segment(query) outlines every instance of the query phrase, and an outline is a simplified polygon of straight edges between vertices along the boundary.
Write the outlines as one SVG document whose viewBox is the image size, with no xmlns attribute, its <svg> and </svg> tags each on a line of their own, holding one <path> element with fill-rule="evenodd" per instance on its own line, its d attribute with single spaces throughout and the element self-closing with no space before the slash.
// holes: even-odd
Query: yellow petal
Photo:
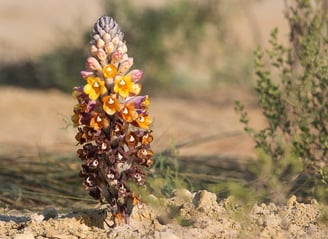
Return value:
<svg viewBox="0 0 328 239">
<path fill-rule="evenodd" d="M 146 115 L 139 115 L 137 119 L 136 120 L 137 123 L 139 127 L 144 129 L 148 129 L 150 124 L 151 124 L 152 120 L 150 116 Z"/>
<path fill-rule="evenodd" d="M 106 65 L 103 69 L 103 73 L 106 78 L 113 78 L 115 77 L 117 73 L 117 69 L 115 65 L 111 64 Z"/>
<path fill-rule="evenodd" d="M 83 90 L 85 94 L 89 94 L 92 89 L 92 87 L 88 84 L 84 86 Z"/>
</svg>

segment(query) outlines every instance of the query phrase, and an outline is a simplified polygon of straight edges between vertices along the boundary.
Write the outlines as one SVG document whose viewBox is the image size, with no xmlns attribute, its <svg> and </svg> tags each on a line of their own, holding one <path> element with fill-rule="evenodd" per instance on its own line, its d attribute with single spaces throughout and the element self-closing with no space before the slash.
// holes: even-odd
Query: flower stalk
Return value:
<svg viewBox="0 0 328 239">
<path fill-rule="evenodd" d="M 140 202 L 139 196 L 129 188 L 129 184 L 133 183 L 144 187 L 146 174 L 145 170 L 151 166 L 153 152 L 150 146 L 153 139 L 152 132 L 149 128 L 152 121 L 148 113 L 149 103 L 149 96 L 139 96 L 141 89 L 140 79 L 144 73 L 138 69 L 130 70 L 133 64 L 133 58 L 128 56 L 126 44 L 123 40 L 123 34 L 118 25 L 111 17 L 103 16 L 95 23 L 90 44 L 90 55 L 86 61 L 86 69 L 80 72 L 86 85 L 73 88 L 73 95 L 78 103 L 74 106 L 72 120 L 78 131 L 75 138 L 80 147 L 77 151 L 77 155 L 82 161 L 82 168 L 79 176 L 83 178 L 83 184 L 93 198 L 107 204 L 113 216 L 113 220 L 115 224 L 123 222 L 127 223 L 133 207 Z"/>
</svg>

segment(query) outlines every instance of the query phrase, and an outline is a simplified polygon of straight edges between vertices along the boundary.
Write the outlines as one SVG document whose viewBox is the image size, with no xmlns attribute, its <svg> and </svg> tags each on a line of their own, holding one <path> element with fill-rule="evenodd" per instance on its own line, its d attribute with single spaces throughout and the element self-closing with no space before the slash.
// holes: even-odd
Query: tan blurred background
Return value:
<svg viewBox="0 0 328 239">
<path fill-rule="evenodd" d="M 68 1 L 60 0 L 30 0 L 26 1 L 14 0 L 0 0 L 0 24 L 1 62 L 10 62 L 37 56 L 53 49 L 58 44 L 58 40 L 66 40 L 59 34 L 74 34 L 77 38 L 77 42 L 81 39 L 81 34 L 90 29 L 97 18 L 104 13 L 100 0 L 93 0 L 92 2 L 85 0 L 72 0 Z M 239 8 L 238 13 L 231 18 L 232 31 L 239 36 L 241 42 L 247 47 L 254 47 L 256 43 L 266 44 L 268 38 L 271 31 L 274 27 L 280 27 L 282 39 L 288 34 L 287 26 L 283 14 L 284 0 L 269 0 L 251 1 L 235 0 L 230 1 L 234 7 Z M 168 1 L 158 0 L 153 1 L 147 0 L 141 0 L 137 3 L 141 8 L 146 6 L 161 7 Z M 255 38 L 254 33 L 260 33 Z M 167 2 L 175 2 L 173 0 Z"/>
<path fill-rule="evenodd" d="M 242 128 L 233 109 L 233 103 L 235 99 L 242 99 L 252 105 L 251 110 L 254 114 L 254 124 L 258 126 L 262 122 L 259 112 L 254 105 L 254 97 L 238 85 L 219 87 L 214 90 L 205 89 L 202 94 L 208 90 L 210 97 L 197 99 L 197 95 L 191 100 L 181 96 L 159 97 L 151 96 L 152 104 L 151 112 L 154 117 L 154 129 L 156 137 L 154 148 L 159 152 L 168 148 L 173 144 L 182 144 L 197 138 L 214 138 L 200 143 L 191 144 L 180 149 L 180 154 L 186 155 L 207 154 L 242 155 L 251 154 L 253 145 L 251 140 L 242 133 Z M 65 43 L 69 34 L 69 45 L 82 44 L 82 35 L 91 30 L 92 26 L 99 16 L 103 15 L 102 1 L 72 0 L 68 1 L 60 0 L 30 0 L 26 1 L 16 0 L 0 0 L 0 64 L 4 65 L 31 59 L 35 59 L 53 50 L 59 45 Z M 0 123 L 2 127 L 0 135 L 0 154 L 15 153 L 37 152 L 43 150 L 54 152 L 74 152 L 74 130 L 70 127 L 66 128 L 70 118 L 74 101 L 69 94 L 53 89 L 40 90 L 2 85 L 0 89 Z M 245 51 L 252 50 L 258 44 L 266 45 L 271 30 L 278 25 L 280 29 L 280 36 L 282 41 L 287 41 L 288 37 L 286 23 L 283 17 L 283 1 L 270 0 L 254 1 L 235 0 L 226 2 L 222 6 L 233 13 L 228 19 L 229 31 L 236 36 L 237 42 Z M 137 2 L 137 9 L 146 7 L 161 8 L 168 2 L 160 0 L 154 1 L 143 0 Z M 224 135 L 230 132 L 233 136 L 215 138 L 215 135 Z M 206 42 L 205 46 L 210 46 L 212 42 Z M 133 41 L 127 44 L 132 45 Z"/>
</svg>

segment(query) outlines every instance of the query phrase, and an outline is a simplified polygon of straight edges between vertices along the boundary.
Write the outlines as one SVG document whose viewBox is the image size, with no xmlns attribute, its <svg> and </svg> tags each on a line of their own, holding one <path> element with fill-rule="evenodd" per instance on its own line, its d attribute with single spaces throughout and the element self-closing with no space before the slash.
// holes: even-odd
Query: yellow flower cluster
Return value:
<svg viewBox="0 0 328 239">
<path fill-rule="evenodd" d="M 125 75 L 124 74 L 131 66 L 133 62 L 130 57 L 129 59 L 119 61 L 115 57 L 116 64 L 109 63 L 103 66 L 101 64 L 108 61 L 101 61 L 94 57 L 90 57 L 87 62 L 87 67 L 91 70 L 86 78 L 87 83 L 83 88 L 83 92 L 92 100 L 96 100 L 100 99 L 103 104 L 103 109 L 106 114 L 111 115 L 118 113 L 126 122 L 135 122 L 140 127 L 146 129 L 148 128 L 152 121 L 147 112 L 148 111 L 149 99 L 146 95 L 148 103 L 144 107 L 142 112 L 138 114 L 135 108 L 135 104 L 126 104 L 125 100 L 129 97 L 137 96 L 141 91 L 141 84 L 137 83 L 140 79 L 140 75 L 142 75 L 142 70 L 135 70 Z M 91 125 L 98 128 L 97 124 Z M 139 75 L 138 79 L 133 76 Z M 93 49 L 96 46 L 92 46 Z M 99 72 L 98 69 L 102 69 Z"/>
</svg>

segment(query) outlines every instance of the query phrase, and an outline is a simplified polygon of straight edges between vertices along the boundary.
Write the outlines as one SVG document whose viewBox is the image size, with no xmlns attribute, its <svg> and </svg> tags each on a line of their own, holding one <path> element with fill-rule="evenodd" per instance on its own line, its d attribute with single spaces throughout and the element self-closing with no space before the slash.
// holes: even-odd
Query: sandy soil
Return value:
<svg viewBox="0 0 328 239">
<path fill-rule="evenodd" d="M 247 210 L 231 198 L 225 200 L 218 203 L 215 194 L 205 191 L 199 191 L 194 193 L 184 190 L 178 190 L 173 197 L 167 200 L 160 200 L 152 197 L 153 205 L 145 205 L 141 208 L 135 207 L 132 213 L 129 225 L 119 225 L 114 228 L 110 228 L 106 225 L 110 222 L 110 215 L 107 215 L 105 210 L 97 209 L 81 210 L 65 214 L 60 214 L 53 208 L 48 208 L 39 213 L 18 214 L 14 212 L 6 212 L 0 216 L 0 238 L 29 239 L 35 239 L 50 238 L 54 239 L 101 238 L 122 238 L 183 239 L 192 238 L 196 239 L 211 238 L 269 238 L 282 239 L 286 238 L 319 239 L 327 238 L 328 228 L 320 219 L 323 215 L 319 207 L 315 202 L 305 205 L 296 201 L 295 197 L 290 198 L 285 205 L 277 206 L 273 204 L 255 205 Z"/>
</svg>

